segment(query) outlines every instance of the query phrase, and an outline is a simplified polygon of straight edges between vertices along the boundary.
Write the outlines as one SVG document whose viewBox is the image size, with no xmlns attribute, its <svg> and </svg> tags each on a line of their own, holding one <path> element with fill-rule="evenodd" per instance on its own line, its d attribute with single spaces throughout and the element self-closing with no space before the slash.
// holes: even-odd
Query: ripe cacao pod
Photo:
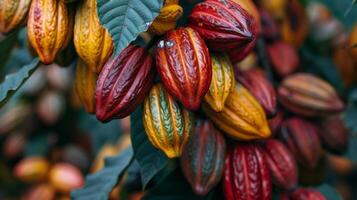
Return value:
<svg viewBox="0 0 357 200">
<path fill-rule="evenodd" d="M 325 196 L 318 191 L 313 189 L 307 188 L 300 188 L 296 190 L 289 194 L 289 199 L 292 200 L 327 200 Z"/>
<path fill-rule="evenodd" d="M 278 111 L 276 115 L 268 121 L 269 125 L 271 131 L 273 136 L 275 136 L 279 131 L 282 123 L 284 119 L 284 113 L 282 111 Z"/>
<path fill-rule="evenodd" d="M 263 9 L 262 8 L 259 12 L 261 17 L 262 25 L 262 34 L 264 37 L 264 38 L 272 41 L 277 40 L 280 36 L 280 32 L 279 28 L 277 24 L 271 15 L 272 14 Z M 267 1 L 271 2 L 270 0 Z"/>
<path fill-rule="evenodd" d="M 18 27 L 23 22 L 27 15 L 30 6 L 31 0 L 1 0 L 0 3 L 0 33 L 5 34 L 6 34 Z"/>
<path fill-rule="evenodd" d="M 61 50 L 65 48 L 68 43 L 66 44 L 69 27 L 69 22 L 68 9 L 65 3 L 61 1 L 57 0 L 32 0 L 28 16 L 27 27 L 27 31 L 29 42 L 39 56 L 40 59 L 43 64 L 50 64 L 54 61 L 56 56 Z"/>
<path fill-rule="evenodd" d="M 233 67 L 227 55 L 221 54 L 217 54 L 215 55 L 211 55 L 212 69 L 212 80 L 208 91 L 204 98 L 205 98 L 205 101 L 214 111 L 219 112 L 223 110 L 226 100 L 230 92 L 234 91 L 235 83 Z"/>
<path fill-rule="evenodd" d="M 308 74 L 304 73 L 300 73 L 289 76 L 283 80 L 278 90 L 278 96 L 279 100 L 284 107 L 294 113 L 308 117 L 324 116 L 327 114 L 331 114 L 340 112 L 345 108 L 343 103 L 334 89 L 330 84 L 319 78 L 313 75 Z"/>
<path fill-rule="evenodd" d="M 271 199 L 272 188 L 270 176 L 269 171 L 267 164 L 264 159 L 263 155 L 262 150 L 258 145 L 254 144 L 243 144 L 237 143 L 235 147 L 229 150 L 227 155 L 225 161 L 223 176 L 223 185 L 224 193 L 226 200 L 266 200 Z"/>
<path fill-rule="evenodd" d="M 343 82 L 345 86 L 349 87 L 356 83 L 357 79 L 357 63 L 354 61 L 353 56 L 350 52 L 350 50 L 344 47 L 338 47 L 335 51 L 333 56 L 333 60 L 336 65 L 337 68 L 340 73 Z M 357 40 L 356 43 L 357 45 Z"/>
<path fill-rule="evenodd" d="M 49 176 L 49 181 L 54 188 L 59 191 L 66 193 L 70 192 L 71 190 L 80 188 L 84 183 L 84 178 L 81 172 L 77 168 L 72 165 L 65 163 L 57 163 L 51 168 Z"/>
<path fill-rule="evenodd" d="M 173 98 L 166 92 L 161 84 L 158 84 L 153 86 L 149 94 L 145 99 L 144 104 L 143 122 L 146 133 L 151 143 L 157 148 L 163 151 L 167 156 L 167 157 L 172 158 L 181 156 L 182 151 L 184 146 L 187 142 L 192 133 L 194 126 L 194 121 L 193 114 L 185 109 L 175 102 Z"/>
<path fill-rule="evenodd" d="M 259 2 L 261 7 L 268 11 L 275 19 L 280 20 L 284 18 L 285 16 L 286 11 L 288 4 L 288 0 L 260 0 Z"/>
<path fill-rule="evenodd" d="M 251 51 L 255 44 L 260 27 L 258 20 L 253 16 L 252 12 L 250 12 L 241 5 L 239 1 L 229 0 L 222 1 L 212 0 L 207 0 L 197 4 L 193 9 L 189 18 L 189 26 L 195 29 L 204 38 L 211 50 L 221 51 L 234 50 L 234 61 L 241 60 Z"/>
<path fill-rule="evenodd" d="M 277 111 L 277 96 L 274 88 L 270 81 L 267 78 L 263 70 L 256 68 L 254 68 L 249 70 L 243 71 L 236 69 L 235 77 L 243 86 L 249 90 L 252 95 L 253 95 L 263 108 L 268 117 L 271 117 L 275 115 Z"/>
<path fill-rule="evenodd" d="M 279 187 L 286 190 L 293 189 L 297 185 L 298 177 L 298 170 L 296 162 L 294 157 L 288 149 L 278 140 L 274 139 L 270 139 L 266 141 L 264 148 L 263 153 L 271 174 L 273 183 Z"/>
<path fill-rule="evenodd" d="M 353 47 L 349 50 L 351 50 L 352 57 L 354 58 L 355 63 L 357 63 L 357 24 L 355 24 L 350 34 L 349 42 L 349 46 Z"/>
<path fill-rule="evenodd" d="M 331 116 L 324 119 L 319 123 L 320 127 L 319 135 L 323 146 L 327 149 L 337 154 L 342 153 L 347 149 L 348 145 L 348 130 L 344 123 L 340 115 L 334 115 L 336 116 Z"/>
<path fill-rule="evenodd" d="M 42 181 L 46 179 L 48 174 L 49 169 L 49 165 L 48 161 L 44 158 L 40 157 L 26 157 L 18 163 L 16 165 L 14 169 L 14 176 L 20 180 L 24 182 L 28 182 L 29 183 Z"/>
<path fill-rule="evenodd" d="M 86 63 L 92 71 L 99 74 L 103 66 L 107 60 L 110 56 L 113 50 L 113 43 L 111 37 L 109 33 L 100 23 L 97 14 L 96 0 L 83 0 L 78 3 L 78 7 L 76 11 L 75 19 L 74 32 L 74 43 L 77 53 L 82 60 L 86 62 Z"/>
<path fill-rule="evenodd" d="M 299 66 L 300 59 L 297 51 L 294 47 L 287 43 L 281 41 L 277 41 L 277 42 L 272 43 L 267 46 L 267 53 L 269 57 L 269 59 L 274 69 L 274 70 L 279 76 L 284 77 L 296 71 Z"/>
<path fill-rule="evenodd" d="M 162 35 L 168 31 L 173 30 L 176 26 L 176 21 L 182 16 L 183 12 L 183 8 L 179 5 L 179 1 L 177 0 L 175 1 L 165 1 L 164 5 L 161 9 L 159 15 L 158 15 L 150 26 L 148 30 L 150 32 L 158 35 Z"/>
<path fill-rule="evenodd" d="M 195 193 L 201 196 L 205 196 L 213 187 L 217 185 L 221 178 L 223 170 L 225 153 L 226 151 L 226 145 L 224 137 L 221 134 L 213 125 L 210 121 L 206 120 L 202 120 L 197 122 L 194 133 L 186 145 L 182 153 L 181 162 L 181 166 L 184 175 L 186 179 L 190 184 L 192 188 Z"/>
<path fill-rule="evenodd" d="M 271 134 L 265 114 L 263 109 L 254 97 L 250 94 L 248 90 L 241 85 L 237 84 L 235 88 L 229 95 L 226 101 L 224 109 L 220 112 L 216 112 L 209 106 L 205 103 L 203 103 L 203 110 L 206 114 L 215 124 L 219 128 L 231 137 L 240 140 L 248 140 L 268 138 Z"/>
<path fill-rule="evenodd" d="M 307 121 L 297 117 L 293 117 L 284 121 L 281 126 L 280 139 L 284 141 L 288 148 L 293 154 L 298 162 L 303 166 L 309 168 L 313 168 L 317 166 L 320 156 L 321 152 L 320 139 L 319 141 L 318 131 L 317 127 L 313 124 Z"/>
<path fill-rule="evenodd" d="M 115 118 L 124 118 L 134 111 L 139 104 L 142 103 L 145 97 L 149 91 L 153 83 L 155 73 L 153 67 L 153 61 L 151 56 L 144 48 L 132 45 L 129 45 L 117 56 L 108 60 L 99 76 L 97 83 L 95 95 L 96 101 L 96 115 L 98 120 L 105 122 Z"/>
<path fill-rule="evenodd" d="M 175 30 L 168 32 L 163 40 L 159 42 L 156 52 L 156 65 L 160 76 L 166 89 L 172 96 L 183 104 L 187 109 L 196 110 L 200 107 L 201 102 L 208 90 L 210 86 L 212 75 L 212 67 L 208 49 L 204 42 L 196 31 L 190 28 L 179 28 Z"/>
<path fill-rule="evenodd" d="M 78 58 L 76 70 L 75 81 L 75 83 L 74 83 L 77 95 L 85 109 L 88 113 L 95 113 L 95 100 L 94 96 L 95 92 L 97 78 L 98 78 L 97 74 L 96 74 L 90 70 L 88 66 L 79 58 Z"/>
</svg>

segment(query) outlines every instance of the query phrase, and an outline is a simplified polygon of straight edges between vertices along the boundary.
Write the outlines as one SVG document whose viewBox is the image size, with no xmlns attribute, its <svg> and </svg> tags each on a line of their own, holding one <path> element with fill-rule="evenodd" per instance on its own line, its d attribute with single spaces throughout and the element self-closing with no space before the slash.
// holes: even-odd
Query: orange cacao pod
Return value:
<svg viewBox="0 0 357 200">
<path fill-rule="evenodd" d="M 144 127 L 150 141 L 155 147 L 163 151 L 167 156 L 167 157 L 172 158 L 181 156 L 182 151 L 184 146 L 187 142 L 193 130 L 194 124 L 193 114 L 180 106 L 179 104 L 175 102 L 173 98 L 166 92 L 161 84 L 158 84 L 153 86 L 149 94 L 146 98 L 144 102 L 143 121 Z"/>
<path fill-rule="evenodd" d="M 39 56 L 42 63 L 47 64 L 51 64 L 54 60 L 56 56 L 60 51 L 66 47 L 67 36 L 69 29 L 69 25 L 68 9 L 65 3 L 61 1 L 57 0 L 32 0 L 28 16 L 27 27 L 27 31 L 29 42 Z"/>
<path fill-rule="evenodd" d="M 19 26 L 24 20 L 25 19 L 28 12 L 30 6 L 31 0 L 1 0 L 0 3 L 0 33 L 4 34 L 8 33 Z"/>
<path fill-rule="evenodd" d="M 74 32 L 74 43 L 77 53 L 82 60 L 86 63 L 93 72 L 99 73 L 107 60 L 110 56 L 113 50 L 113 43 L 111 37 L 109 33 L 100 23 L 97 15 L 96 0 L 83 0 L 78 3 L 78 7 L 76 11 L 75 19 Z"/>
<path fill-rule="evenodd" d="M 225 160 L 225 163 L 223 177 L 223 187 L 224 193 L 226 200 L 267 200 L 271 199 L 272 194 L 272 189 L 271 180 L 267 164 L 264 159 L 263 155 L 262 150 L 258 145 L 254 144 L 243 144 L 237 143 L 235 147 L 229 150 Z"/>
<path fill-rule="evenodd" d="M 298 177 L 298 170 L 297 165 L 293 156 L 289 150 L 279 140 L 273 139 L 268 139 L 265 144 L 263 154 L 271 173 L 272 179 L 274 184 L 275 184 L 279 187 L 287 190 L 292 189 L 297 185 Z"/>
<path fill-rule="evenodd" d="M 337 115 L 333 116 L 331 116 L 324 119 L 319 123 L 320 127 L 319 135 L 322 143 L 325 148 L 335 153 L 342 153 L 347 149 L 348 145 L 348 130 L 344 123 L 341 116 Z"/>
<path fill-rule="evenodd" d="M 350 50 L 344 47 L 338 47 L 335 51 L 333 56 L 334 64 L 335 62 L 337 68 L 340 73 L 343 82 L 345 86 L 349 87 L 356 83 L 357 77 L 357 64 L 354 60 L 353 56 L 350 52 Z M 357 40 L 356 43 L 357 45 Z"/>
<path fill-rule="evenodd" d="M 288 0 L 260 0 L 259 2 L 261 7 L 268 11 L 275 19 L 281 19 L 285 17 L 285 13 L 288 5 Z"/>
<path fill-rule="evenodd" d="M 277 41 L 267 46 L 267 53 L 269 57 L 269 59 L 274 69 L 274 70 L 279 76 L 284 77 L 296 71 L 299 66 L 300 61 L 299 56 L 297 51 L 294 47 L 287 43 L 281 41 Z"/>
<path fill-rule="evenodd" d="M 51 168 L 49 176 L 49 181 L 54 188 L 59 191 L 67 193 L 74 189 L 77 189 L 81 187 L 84 183 L 84 179 L 82 174 L 77 168 L 72 165 L 65 163 L 57 163 Z"/>
<path fill-rule="evenodd" d="M 21 180 L 21 181 L 28 182 L 37 182 L 45 180 L 47 177 L 48 172 L 49 168 L 49 164 L 47 160 L 41 157 L 28 157 L 18 162 L 14 169 L 14 176 Z"/>
<path fill-rule="evenodd" d="M 357 24 L 355 24 L 351 33 L 350 34 L 349 42 L 349 46 L 351 46 L 351 53 L 353 56 L 355 63 L 357 63 Z"/>
<path fill-rule="evenodd" d="M 300 188 L 294 191 L 290 194 L 289 195 L 289 200 L 327 200 L 325 196 L 318 191 L 313 189 L 307 188 Z"/>
<path fill-rule="evenodd" d="M 181 158 L 181 167 L 184 175 L 186 179 L 190 184 L 192 188 L 195 193 L 201 196 L 205 196 L 213 187 L 217 185 L 221 178 L 223 170 L 226 147 L 225 139 L 217 129 L 213 125 L 210 121 L 206 120 L 201 120 L 197 122 L 194 133 L 186 145 L 183 151 Z"/>
<path fill-rule="evenodd" d="M 208 90 L 210 86 L 212 75 L 212 67 L 208 49 L 204 42 L 196 31 L 191 28 L 180 28 L 166 33 L 164 40 L 159 42 L 156 52 L 156 62 L 158 71 L 164 85 L 167 90 L 172 96 L 183 104 L 187 108 L 191 110 L 197 110 L 200 106 L 201 102 Z"/>
<path fill-rule="evenodd" d="M 87 65 L 79 58 L 78 58 L 76 70 L 75 81 L 75 87 L 77 95 L 85 109 L 88 113 L 95 113 L 95 99 L 94 97 L 97 78 L 98 77 L 95 73 L 91 71 Z"/>
<path fill-rule="evenodd" d="M 215 55 L 211 55 L 212 71 L 212 79 L 209 90 L 205 96 L 205 101 L 214 111 L 219 112 L 223 110 L 226 100 L 230 92 L 234 91 L 235 83 L 233 67 L 229 59 L 226 55 L 220 54 Z"/>
<path fill-rule="evenodd" d="M 265 114 L 263 109 L 254 97 L 250 94 L 248 90 L 241 85 L 237 84 L 235 88 L 229 95 L 226 102 L 224 109 L 220 112 L 216 112 L 209 106 L 205 102 L 203 105 L 203 110 L 206 114 L 214 123 L 214 124 L 231 137 L 240 140 L 248 140 L 268 138 L 271 134 Z"/>
<path fill-rule="evenodd" d="M 313 75 L 304 73 L 299 73 L 287 77 L 283 81 L 278 90 L 278 94 L 280 103 L 287 109 L 297 114 L 309 117 L 322 116 L 327 114 L 331 114 L 340 112 L 345 108 L 343 103 L 334 89 L 330 84 L 319 78 Z"/>
</svg>

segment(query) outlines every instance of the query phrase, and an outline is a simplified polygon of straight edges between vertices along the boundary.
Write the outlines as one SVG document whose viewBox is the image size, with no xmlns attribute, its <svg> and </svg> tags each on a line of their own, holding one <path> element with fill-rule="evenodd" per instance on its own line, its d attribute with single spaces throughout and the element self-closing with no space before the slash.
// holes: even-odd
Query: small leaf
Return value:
<svg viewBox="0 0 357 200">
<path fill-rule="evenodd" d="M 96 173 L 87 176 L 85 184 L 83 188 L 73 191 L 71 194 L 72 199 L 77 200 L 86 200 L 90 199 L 97 200 L 107 200 L 109 197 L 109 195 L 113 188 L 118 182 L 126 169 L 130 164 L 133 158 L 133 151 L 131 147 L 125 150 L 119 155 L 114 157 L 110 157 L 105 159 L 105 167 L 100 171 Z"/>
<path fill-rule="evenodd" d="M 142 107 L 139 107 L 131 116 L 131 134 L 132 144 L 134 149 L 135 157 L 139 163 L 140 167 L 142 183 L 143 189 L 155 175 L 167 165 L 168 159 L 162 152 L 154 147 L 150 142 L 146 134 L 143 126 L 142 115 Z"/>
<path fill-rule="evenodd" d="M 110 0 L 112 1 L 104 0 L 97 0 L 97 8 L 100 21 L 103 25 L 110 33 L 114 42 L 116 50 L 115 53 L 117 55 L 131 42 L 136 39 L 139 34 L 147 30 L 149 26 L 158 14 L 163 4 L 163 0 Z"/>
<path fill-rule="evenodd" d="M 11 97 L 23 84 L 32 74 L 39 65 L 40 63 L 38 58 L 35 58 L 31 63 L 23 67 L 17 72 L 6 76 L 4 81 L 0 86 L 0 109 Z"/>
<path fill-rule="evenodd" d="M 327 184 L 323 184 L 315 188 L 316 189 L 322 193 L 327 199 L 332 200 L 342 200 L 342 198 L 340 194 L 333 188 Z"/>
</svg>

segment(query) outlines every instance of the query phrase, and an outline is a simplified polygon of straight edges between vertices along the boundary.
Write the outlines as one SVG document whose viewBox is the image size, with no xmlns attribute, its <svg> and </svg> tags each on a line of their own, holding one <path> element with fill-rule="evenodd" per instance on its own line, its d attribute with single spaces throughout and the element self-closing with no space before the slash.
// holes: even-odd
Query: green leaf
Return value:
<svg viewBox="0 0 357 200">
<path fill-rule="evenodd" d="M 323 184 L 319 186 L 315 188 L 315 189 L 319 191 L 329 200 L 342 200 L 342 198 L 338 192 L 332 187 L 327 184 Z"/>
<path fill-rule="evenodd" d="M 352 91 L 349 97 L 348 104 L 347 108 L 344 114 L 344 120 L 347 126 L 352 132 L 353 133 L 357 133 L 357 95 L 357 89 L 354 89 L 356 90 Z"/>
<path fill-rule="evenodd" d="M 156 174 L 166 166 L 168 162 L 168 158 L 159 150 L 154 147 L 150 142 L 146 134 L 143 126 L 142 115 L 142 107 L 139 107 L 131 116 L 131 138 L 135 156 L 140 166 L 141 176 L 143 189 Z"/>
<path fill-rule="evenodd" d="M 0 42 L 0 68 L 3 69 L 12 51 L 12 49 L 15 45 L 17 41 L 18 35 L 18 30 L 11 33 L 2 40 Z"/>
<path fill-rule="evenodd" d="M 118 55 L 123 49 L 129 45 L 129 43 L 136 39 L 139 34 L 147 30 L 149 26 L 158 14 L 163 4 L 163 0 L 101 0 L 97 0 L 97 8 L 100 21 L 103 26 L 108 30 L 111 35 L 115 45 L 115 54 Z"/>
<path fill-rule="evenodd" d="M 35 58 L 31 63 L 23 67 L 17 72 L 6 76 L 2 84 L 1 82 L 0 89 L 0 109 L 11 97 L 23 84 L 32 74 L 39 65 L 40 63 L 38 58 Z"/>
<path fill-rule="evenodd" d="M 86 176 L 86 182 L 83 188 L 76 190 L 71 193 L 71 198 L 75 200 L 89 200 L 87 199 L 96 200 L 108 200 L 109 195 L 113 188 L 118 182 L 126 169 L 130 164 L 133 158 L 133 151 L 131 147 L 125 150 L 119 155 L 114 157 L 110 157 L 105 159 L 105 167 L 100 171 L 96 173 Z"/>
</svg>

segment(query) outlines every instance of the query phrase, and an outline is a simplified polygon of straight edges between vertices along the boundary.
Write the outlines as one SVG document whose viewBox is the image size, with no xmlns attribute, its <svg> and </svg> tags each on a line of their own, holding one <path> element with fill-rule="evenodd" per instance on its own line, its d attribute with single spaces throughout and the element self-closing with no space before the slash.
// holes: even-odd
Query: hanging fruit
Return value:
<svg viewBox="0 0 357 200">
<path fill-rule="evenodd" d="M 9 33 L 16 28 L 18 28 L 25 20 L 30 6 L 31 0 L 1 0 L 0 3 L 0 33 L 5 34 Z"/>
</svg>

